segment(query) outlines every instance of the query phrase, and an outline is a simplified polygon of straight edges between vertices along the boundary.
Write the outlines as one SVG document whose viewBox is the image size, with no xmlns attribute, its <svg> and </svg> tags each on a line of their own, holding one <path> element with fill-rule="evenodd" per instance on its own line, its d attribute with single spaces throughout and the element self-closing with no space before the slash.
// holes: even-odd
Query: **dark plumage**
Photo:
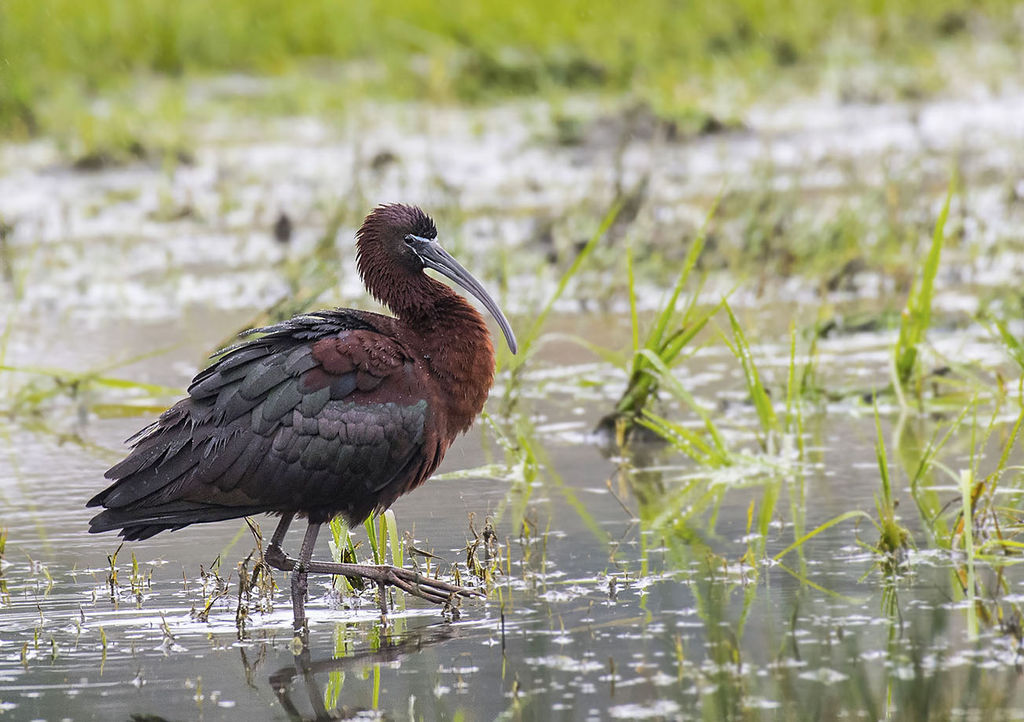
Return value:
<svg viewBox="0 0 1024 722">
<path fill-rule="evenodd" d="M 418 208 L 395 204 L 380 206 L 368 215 L 357 235 L 359 271 L 369 291 L 394 313 L 395 317 L 349 309 L 319 311 L 248 333 L 261 335 L 220 352 L 215 362 L 195 376 L 186 396 L 131 439 L 132 453 L 105 473 L 114 482 L 87 503 L 105 508 L 90 521 L 91 533 L 119 529 L 124 539 L 137 540 L 189 525 L 264 513 L 279 514 L 283 517 L 266 556 L 280 568 L 299 570 L 292 580 L 297 625 L 301 622 L 306 570 L 325 565 L 309 561 L 318 526 L 339 514 L 353 526 L 427 480 L 456 436 L 470 427 L 483 405 L 493 379 L 494 354 L 481 314 L 450 288 L 422 272 L 429 266 L 471 291 L 495 316 L 514 352 L 516 343 L 505 318 L 480 285 L 437 244 L 435 223 Z M 350 572 L 395 585 L 436 602 L 463 589 L 423 580 L 409 581 L 406 570 L 340 564 Z M 292 517 L 305 516 L 310 524 L 299 560 L 285 557 L 279 547 Z M 364 574 L 365 569 L 405 573 L 398 581 L 382 571 Z"/>
<path fill-rule="evenodd" d="M 166 529 L 266 512 L 294 512 L 321 524 L 341 513 L 351 525 L 359 524 L 376 508 L 386 508 L 401 494 L 422 482 L 440 461 L 437 428 L 427 428 L 427 388 L 417 382 L 413 352 L 389 337 L 389 324 L 362 311 L 334 310 L 303 316 L 258 331 L 267 335 L 230 349 L 197 376 L 189 388 L 189 394 L 133 439 L 133 453 L 105 474 L 116 483 L 90 500 L 88 505 L 108 507 L 91 520 L 90 531 L 120 530 L 125 539 L 144 539 Z"/>
</svg>

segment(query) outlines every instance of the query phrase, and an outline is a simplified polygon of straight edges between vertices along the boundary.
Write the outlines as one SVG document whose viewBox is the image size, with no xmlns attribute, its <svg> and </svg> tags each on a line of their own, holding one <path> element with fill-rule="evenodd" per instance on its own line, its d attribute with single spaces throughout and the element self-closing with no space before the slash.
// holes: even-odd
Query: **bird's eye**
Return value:
<svg viewBox="0 0 1024 722">
<path fill-rule="evenodd" d="M 409 234 L 405 235 L 404 240 L 406 244 L 411 246 L 417 238 L 412 234 Z"/>
</svg>

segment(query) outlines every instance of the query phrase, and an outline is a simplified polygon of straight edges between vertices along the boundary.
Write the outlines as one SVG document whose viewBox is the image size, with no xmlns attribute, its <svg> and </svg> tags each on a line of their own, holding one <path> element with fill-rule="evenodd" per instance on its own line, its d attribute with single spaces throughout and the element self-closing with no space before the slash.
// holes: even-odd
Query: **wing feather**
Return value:
<svg viewBox="0 0 1024 722">
<path fill-rule="evenodd" d="M 115 482 L 89 502 L 109 509 L 94 518 L 91 532 L 120 527 L 125 538 L 145 538 L 166 529 L 265 511 L 295 511 L 323 520 L 340 513 L 355 522 L 423 480 L 440 459 L 423 380 L 412 354 L 391 336 L 395 320 L 367 313 L 336 311 L 307 315 L 258 331 L 264 335 L 223 351 L 221 356 L 194 378 L 187 396 L 134 438 L 131 454 L 106 473 Z"/>
</svg>

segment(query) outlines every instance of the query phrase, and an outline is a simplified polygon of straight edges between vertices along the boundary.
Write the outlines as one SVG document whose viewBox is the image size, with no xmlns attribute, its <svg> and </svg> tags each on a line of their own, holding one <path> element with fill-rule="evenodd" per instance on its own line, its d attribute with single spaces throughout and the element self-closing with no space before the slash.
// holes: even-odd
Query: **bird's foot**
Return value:
<svg viewBox="0 0 1024 722">
<path fill-rule="evenodd" d="M 393 586 L 409 594 L 437 604 L 443 604 L 459 597 L 486 597 L 485 593 L 478 589 L 459 586 L 406 569 L 392 566 L 380 565 L 368 565 L 311 561 L 307 568 L 309 572 L 327 573 L 349 577 L 359 577 L 373 581 L 380 585 Z"/>
<path fill-rule="evenodd" d="M 486 597 L 485 593 L 479 589 L 459 586 L 403 568 L 384 565 L 369 565 L 334 562 L 311 561 L 303 567 L 304 572 L 323 573 L 354 578 L 358 577 L 374 582 L 378 585 L 393 586 L 406 593 L 437 604 L 449 603 L 459 597 Z M 287 555 L 279 545 L 270 544 L 264 555 L 265 560 L 271 567 L 283 571 L 294 571 L 299 567 L 299 561 Z M 293 600 L 297 599 L 297 591 L 293 582 Z"/>
<path fill-rule="evenodd" d="M 434 603 L 450 606 L 457 597 L 486 597 L 485 593 L 479 589 L 459 586 L 406 569 L 390 566 L 377 567 L 381 576 L 377 583 L 394 586 L 410 594 Z"/>
</svg>

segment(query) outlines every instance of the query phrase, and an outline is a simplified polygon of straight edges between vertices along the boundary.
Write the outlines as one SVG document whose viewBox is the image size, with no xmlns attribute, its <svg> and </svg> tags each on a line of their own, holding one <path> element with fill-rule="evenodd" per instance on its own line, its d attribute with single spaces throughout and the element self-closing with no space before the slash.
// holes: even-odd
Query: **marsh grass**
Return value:
<svg viewBox="0 0 1024 722">
<path fill-rule="evenodd" d="M 731 343 L 727 338 L 723 338 L 730 351 L 740 364 L 749 396 L 755 409 L 759 425 L 760 441 L 763 451 L 775 454 L 777 445 L 776 441 L 783 428 L 776 413 L 771 399 L 763 383 L 750 347 L 742 328 L 731 308 L 726 302 L 725 307 L 728 317 L 733 338 Z"/>
<path fill-rule="evenodd" d="M 646 410 L 643 417 L 637 422 L 642 426 L 654 432 L 677 449 L 701 466 L 714 468 L 734 465 L 737 461 L 736 455 L 731 451 L 718 427 L 711 419 L 709 412 L 697 403 L 687 392 L 685 397 L 691 401 L 690 407 L 700 415 L 704 425 L 705 434 L 699 433 L 683 423 L 678 423 Z"/>
<path fill-rule="evenodd" d="M 364 523 L 373 553 L 373 557 L 376 564 L 387 564 L 387 552 L 390 551 L 392 565 L 399 567 L 404 566 L 404 539 L 399 535 L 395 513 L 390 509 L 371 517 Z M 396 594 L 393 588 L 386 588 L 383 594 L 390 594 L 392 599 L 392 606 L 398 605 L 399 610 L 405 610 L 405 594 Z"/>
<path fill-rule="evenodd" d="M 329 522 L 328 527 L 332 535 L 329 546 L 334 562 L 357 563 L 356 547 L 346 524 L 340 517 L 336 517 Z M 353 593 L 355 589 L 362 590 L 363 586 L 359 580 L 351 580 L 347 577 L 337 576 L 332 581 L 334 589 L 343 597 Z"/>
<path fill-rule="evenodd" d="M 396 566 L 402 566 L 404 562 L 404 542 L 398 533 L 397 524 L 394 512 L 390 509 L 378 514 L 374 514 L 363 523 L 370 545 L 374 564 L 381 565 L 388 563 L 388 552 L 391 551 L 391 563 Z"/>
<path fill-rule="evenodd" d="M 272 611 L 274 594 L 277 588 L 270 565 L 266 562 L 264 554 L 265 546 L 260 524 L 250 517 L 246 517 L 245 522 L 253 538 L 254 546 L 247 556 L 236 564 L 238 584 L 235 614 L 235 623 L 240 635 L 245 636 L 247 622 L 255 612 L 267 613 Z"/>
<path fill-rule="evenodd" d="M 866 1 L 803 3 L 784 13 L 749 0 L 738 0 L 722 6 L 676 5 L 664 0 L 648 0 L 626 7 L 604 0 L 553 4 L 526 0 L 513 7 L 454 0 L 442 12 L 424 0 L 375 1 L 343 6 L 323 0 L 273 7 L 236 0 L 220 3 L 215 12 L 198 0 L 167 4 L 158 0 L 7 1 L 3 8 L 0 41 L 6 59 L 0 89 L 0 130 L 21 135 L 46 130 L 61 122 L 48 107 L 54 97 L 71 92 L 86 98 L 122 87 L 138 75 L 155 74 L 173 78 L 220 72 L 274 73 L 291 72 L 322 78 L 344 96 L 371 94 L 442 100 L 479 100 L 581 89 L 636 92 L 666 117 L 681 123 L 706 112 L 692 98 L 721 78 L 744 79 L 749 90 L 781 74 L 805 83 L 849 47 L 862 47 L 878 61 L 918 70 L 907 83 L 917 93 L 926 92 L 937 40 L 955 41 L 944 24 L 949 8 L 916 0 L 898 0 L 882 8 Z M 998 26 L 1012 15 L 1012 2 L 985 0 L 967 14 Z M 353 68 L 338 73 L 323 61 L 356 61 Z"/>
<path fill-rule="evenodd" d="M 671 384 L 675 392 L 691 405 L 707 421 L 706 415 L 672 375 L 672 368 L 682 360 L 684 351 L 707 324 L 719 307 L 698 311 L 697 304 L 701 283 L 693 292 L 683 308 L 679 308 L 680 298 L 705 246 L 708 226 L 717 206 L 717 201 L 709 211 L 702 226 L 690 246 L 675 283 L 643 339 L 637 308 L 632 252 L 627 249 L 627 268 L 632 336 L 632 353 L 627 363 L 627 385 L 613 412 L 600 421 L 599 427 L 614 430 L 616 441 L 622 446 L 632 428 L 644 415 L 656 398 L 660 386 Z"/>
<path fill-rule="evenodd" d="M 397 567 L 403 567 L 406 555 L 406 542 L 399 533 L 396 516 L 392 510 L 388 509 L 382 513 L 372 515 L 362 524 L 367 535 L 371 563 L 377 565 L 390 564 Z M 348 563 L 358 563 L 357 546 L 347 526 L 341 517 L 336 517 L 329 522 L 328 527 L 332 536 L 329 545 L 334 561 Z M 367 587 L 361 579 L 335 576 L 333 580 L 334 589 L 343 597 L 362 591 Z M 400 610 L 405 610 L 404 594 L 393 595 L 393 605 L 397 605 Z M 390 551 L 390 563 L 388 559 Z"/>
<path fill-rule="evenodd" d="M 961 505 L 962 533 L 962 545 L 965 556 L 965 592 L 968 598 L 967 615 L 967 633 L 969 639 L 976 640 L 978 636 L 978 627 L 976 594 L 977 590 L 976 581 L 975 562 L 976 554 L 973 525 L 974 509 L 974 484 L 971 469 L 962 469 L 959 478 L 959 485 Z"/>
<path fill-rule="evenodd" d="M 503 566 L 507 567 L 508 561 L 503 555 L 503 550 L 496 533 L 493 519 L 487 516 L 482 530 L 478 532 L 474 525 L 474 515 L 470 512 L 469 521 L 469 530 L 474 538 L 466 544 L 466 565 L 469 573 L 489 587 L 495 584 L 498 576 L 504 574 Z"/>
<path fill-rule="evenodd" d="M 1024 344 L 1009 328 L 1006 320 L 998 318 L 990 318 L 991 326 L 995 327 L 994 335 L 998 338 L 1005 349 L 1008 355 L 1017 365 L 1020 371 L 1024 373 Z"/>
<path fill-rule="evenodd" d="M 157 165 L 169 171 L 181 164 L 188 165 L 193 162 L 193 152 L 186 125 L 186 91 L 180 84 L 160 83 L 143 95 L 133 92 L 109 95 L 104 103 L 83 104 L 77 94 L 59 94 L 51 110 L 61 118 L 45 119 L 46 126 L 53 128 L 59 150 L 77 171 L 98 171 L 110 167 L 142 162 Z"/>
<path fill-rule="evenodd" d="M 804 353 L 805 359 L 802 365 L 798 362 L 798 334 L 795 321 L 790 322 L 790 350 L 787 374 L 785 411 L 782 422 L 782 432 L 794 443 L 797 458 L 802 461 L 806 458 L 804 408 L 807 403 L 821 396 L 821 389 L 818 384 L 817 375 L 818 355 L 817 351 L 818 335 L 813 328 L 810 334 L 810 340 Z"/>
<path fill-rule="evenodd" d="M 230 580 L 234 570 L 225 578 L 220 575 L 221 563 L 221 558 L 219 555 L 208 567 L 200 563 L 200 582 L 201 598 L 199 607 L 193 606 L 191 615 L 196 621 L 207 622 L 216 604 L 229 595 L 230 591 Z"/>
<path fill-rule="evenodd" d="M 108 555 L 107 585 L 109 589 L 111 601 L 116 601 L 119 587 L 118 578 L 117 557 L 123 547 L 123 541 L 115 550 L 112 554 Z"/>
<path fill-rule="evenodd" d="M 10 595 L 7 582 L 4 571 L 11 563 L 5 559 L 6 547 L 8 536 L 8 531 L 6 527 L 0 527 L 0 606 L 6 606 L 10 604 Z"/>
<path fill-rule="evenodd" d="M 881 491 L 875 498 L 877 519 L 874 523 L 879 532 L 876 550 L 891 561 L 894 568 L 901 564 L 907 549 L 911 543 L 910 532 L 898 522 L 896 512 L 896 502 L 893 492 L 888 460 L 878 411 L 876 403 L 874 411 L 876 434 L 876 455 L 881 483 Z"/>
<path fill-rule="evenodd" d="M 131 358 L 85 371 L 42 367 L 0 365 L 0 373 L 30 379 L 22 384 L 13 384 L 6 394 L 6 404 L 0 404 L 0 411 L 13 416 L 37 413 L 46 405 L 61 400 L 71 401 L 82 409 L 105 417 L 130 416 L 162 412 L 167 407 L 166 398 L 180 395 L 180 389 L 124 379 L 107 375 L 111 370 L 165 353 L 169 349 L 160 349 Z M 104 393 L 130 394 L 136 396 L 127 400 L 109 401 L 104 398 Z"/>
<path fill-rule="evenodd" d="M 906 429 L 898 429 L 898 448 L 911 480 L 910 486 L 930 547 L 954 552 L 954 563 L 950 571 L 953 589 L 965 599 L 967 635 L 976 640 L 981 626 L 999 626 L 1005 633 L 1019 636 L 1019 604 L 1003 599 L 1010 591 L 1004 572 L 1006 567 L 1021 563 L 1024 544 L 1018 540 L 1021 531 L 1019 510 L 1019 467 L 1011 465 L 1024 421 L 1024 411 L 1011 424 L 1006 421 L 1002 397 L 988 412 L 976 395 L 946 427 L 937 429 L 929 442 L 920 450 Z M 967 453 L 957 455 L 958 463 L 950 466 L 939 454 L 954 438 L 967 443 Z M 986 472 L 983 462 L 993 449 L 999 449 L 997 461 Z M 947 498 L 939 489 L 956 489 L 954 498 Z M 978 415 L 990 412 L 988 423 L 979 424 Z"/>
<path fill-rule="evenodd" d="M 972 403 L 963 407 L 944 429 L 937 429 L 932 439 L 920 451 L 904 431 L 898 441 L 904 467 L 910 470 L 910 488 L 931 544 L 939 548 L 952 550 L 963 542 L 969 514 L 975 555 L 989 563 L 1011 563 L 1024 545 L 1013 538 L 1020 533 L 1019 516 L 1016 506 L 1020 497 L 1019 479 L 1009 475 L 1016 472 L 1018 478 L 1021 467 L 1010 463 L 1017 450 L 1019 436 L 1024 423 L 1024 411 L 1020 412 L 1012 424 L 1006 421 L 1004 408 L 998 405 L 991 408 L 988 422 L 980 425 L 977 416 L 984 411 L 976 396 Z M 952 466 L 940 457 L 940 453 L 954 437 L 967 444 L 967 455 L 961 457 L 964 466 Z M 955 500 L 944 499 L 935 488 L 943 478 L 959 492 Z M 996 463 L 986 472 L 983 461 L 995 447 L 999 450 Z M 963 486 L 965 477 L 971 480 L 969 504 L 964 505 Z M 966 434 L 963 429 L 969 417 L 970 421 Z"/>
<path fill-rule="evenodd" d="M 931 310 L 934 292 L 934 285 L 945 240 L 945 227 L 955 187 L 955 178 L 950 181 L 949 189 L 935 225 L 929 250 L 922 262 L 919 272 L 911 288 L 906 305 L 901 316 L 900 330 L 893 352 L 894 376 L 894 388 L 901 406 L 907 407 L 906 395 L 911 393 L 920 401 L 922 391 L 921 387 L 920 354 L 931 319 Z"/>
<path fill-rule="evenodd" d="M 790 326 L 790 347 L 785 394 L 785 409 L 781 419 L 774 409 L 773 402 L 761 379 L 746 336 L 727 302 L 723 300 L 719 308 L 725 308 L 729 317 L 733 338 L 731 342 L 725 337 L 725 344 L 740 364 L 746 386 L 759 423 L 755 430 L 759 440 L 760 454 L 745 453 L 729 446 L 723 431 L 712 417 L 710 412 L 694 399 L 667 367 L 653 354 L 646 354 L 653 367 L 660 372 L 665 388 L 700 418 L 702 431 L 695 430 L 689 423 L 671 420 L 646 409 L 638 423 L 657 434 L 702 467 L 715 468 L 743 466 L 754 472 L 758 470 L 770 474 L 788 469 L 805 458 L 803 408 L 807 396 L 817 393 L 810 380 L 815 373 L 816 353 L 816 339 L 812 339 L 803 365 L 798 364 L 796 324 Z"/>
<path fill-rule="evenodd" d="M 556 470 L 552 459 L 543 444 L 538 440 L 534 426 L 526 418 L 520 418 L 516 424 L 513 437 L 502 432 L 495 436 L 506 452 L 506 467 L 510 470 L 508 491 L 493 513 L 493 519 L 519 528 L 526 523 L 529 505 L 536 488 L 544 489 L 549 496 L 561 497 L 595 539 L 603 543 L 608 541 L 608 533 L 583 501 L 577 489 L 567 483 Z"/>
</svg>

